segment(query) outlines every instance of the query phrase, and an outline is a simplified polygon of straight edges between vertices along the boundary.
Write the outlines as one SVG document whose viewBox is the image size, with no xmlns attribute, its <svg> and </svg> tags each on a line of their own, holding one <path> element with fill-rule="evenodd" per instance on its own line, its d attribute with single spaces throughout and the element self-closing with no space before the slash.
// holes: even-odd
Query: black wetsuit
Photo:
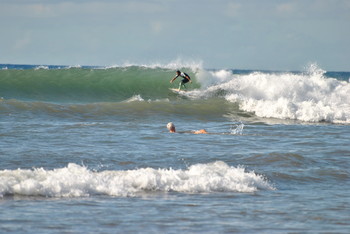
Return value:
<svg viewBox="0 0 350 234">
<path fill-rule="evenodd" d="M 184 77 L 183 78 L 181 82 L 183 84 L 187 83 L 188 82 L 189 82 L 190 78 L 191 77 L 187 74 L 183 72 L 180 72 L 182 73 L 178 76 Z M 189 79 L 185 78 L 188 77 Z"/>
</svg>

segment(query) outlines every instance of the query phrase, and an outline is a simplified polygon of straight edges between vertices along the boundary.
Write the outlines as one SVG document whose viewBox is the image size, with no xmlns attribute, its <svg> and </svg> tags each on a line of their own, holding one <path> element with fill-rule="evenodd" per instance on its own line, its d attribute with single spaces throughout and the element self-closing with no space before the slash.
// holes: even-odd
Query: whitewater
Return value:
<svg viewBox="0 0 350 234">
<path fill-rule="evenodd" d="M 202 63 L 176 61 L 166 64 L 127 64 L 111 66 L 65 66 L 0 64 L 0 202 L 2 210 L 0 214 L 0 231 L 8 233 L 34 232 L 39 233 L 107 233 L 111 232 L 192 233 L 253 233 L 326 232 L 349 233 L 350 163 L 350 71 L 325 71 L 315 64 L 308 65 L 303 71 L 274 71 L 227 69 L 204 69 Z M 169 88 L 177 88 L 180 80 L 170 83 L 178 69 L 189 74 L 193 82 L 182 93 L 173 92 Z M 177 133 L 169 133 L 165 126 L 172 121 L 176 126 Z M 209 134 L 192 134 L 198 129 L 205 129 Z"/>
<path fill-rule="evenodd" d="M 81 197 L 93 195 L 130 196 L 135 196 L 145 191 L 160 192 L 168 192 L 173 191 L 187 193 L 230 192 L 253 192 L 259 189 L 273 189 L 273 187 L 259 175 L 252 172 L 245 172 L 243 168 L 233 168 L 222 162 L 217 162 L 203 165 L 199 164 L 191 166 L 186 170 L 161 169 L 145 168 L 136 170 L 120 171 L 106 171 L 98 172 L 90 171 L 86 168 L 75 164 L 69 164 L 66 168 L 56 169 L 52 171 L 48 171 L 42 168 L 33 170 L 1 171 L 0 176 L 3 178 L 4 182 L 0 188 L 0 195 L 3 196 L 9 194 L 38 196 L 49 197 Z"/>
</svg>

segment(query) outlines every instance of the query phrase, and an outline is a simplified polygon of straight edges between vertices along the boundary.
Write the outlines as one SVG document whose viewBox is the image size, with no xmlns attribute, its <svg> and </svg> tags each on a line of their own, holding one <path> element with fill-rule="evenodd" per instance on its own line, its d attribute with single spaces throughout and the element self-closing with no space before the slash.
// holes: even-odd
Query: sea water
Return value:
<svg viewBox="0 0 350 234">
<path fill-rule="evenodd" d="M 6 233 L 34 232 L 39 233 L 126 233 L 176 233 L 181 232 L 228 233 L 237 232 L 246 233 L 325 232 L 348 233 L 350 229 L 350 146 L 350 72 L 326 72 L 313 64 L 303 71 L 276 71 L 204 69 L 197 64 L 127 65 L 108 67 L 85 67 L 17 65 L 0 65 L 0 231 Z M 193 83 L 187 85 L 187 92 L 175 93 L 168 89 L 179 85 L 168 83 L 178 68 L 191 76 Z M 175 124 L 177 133 L 169 133 L 166 128 L 168 121 Z M 208 134 L 191 134 L 192 130 L 206 129 Z"/>
</svg>

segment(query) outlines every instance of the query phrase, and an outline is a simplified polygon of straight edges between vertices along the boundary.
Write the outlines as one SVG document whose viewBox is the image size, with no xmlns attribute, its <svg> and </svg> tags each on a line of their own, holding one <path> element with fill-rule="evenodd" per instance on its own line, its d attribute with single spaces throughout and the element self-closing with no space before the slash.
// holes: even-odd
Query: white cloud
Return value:
<svg viewBox="0 0 350 234">
<path fill-rule="evenodd" d="M 52 7 L 48 5 L 42 4 L 35 4 L 31 5 L 28 5 L 28 8 L 29 12 L 36 16 L 51 16 L 53 14 Z"/>
<path fill-rule="evenodd" d="M 289 2 L 290 3 L 284 3 L 277 5 L 276 9 L 278 13 L 283 14 L 289 14 L 294 13 L 295 9 L 295 5 L 293 3 Z"/>
<path fill-rule="evenodd" d="M 241 4 L 233 2 L 229 2 L 231 3 L 228 3 L 226 9 L 225 8 L 226 15 L 228 15 L 230 17 L 235 17 L 239 16 L 239 15 L 241 8 Z"/>
<path fill-rule="evenodd" d="M 4 17 L 4 16 L 24 18 L 46 17 L 50 18 L 53 17 L 60 17 L 70 15 L 78 17 L 82 15 L 99 15 L 101 16 L 123 14 L 158 14 L 164 11 L 164 5 L 153 1 L 149 2 L 139 1 L 99 1 L 94 1 L 25 1 L 27 2 L 15 1 L 2 3 L 0 9 L 0 17 Z"/>
<path fill-rule="evenodd" d="M 157 34 L 158 34 L 162 31 L 164 27 L 164 23 L 163 23 L 159 21 L 154 21 L 150 23 L 152 31 L 153 32 Z"/>
</svg>

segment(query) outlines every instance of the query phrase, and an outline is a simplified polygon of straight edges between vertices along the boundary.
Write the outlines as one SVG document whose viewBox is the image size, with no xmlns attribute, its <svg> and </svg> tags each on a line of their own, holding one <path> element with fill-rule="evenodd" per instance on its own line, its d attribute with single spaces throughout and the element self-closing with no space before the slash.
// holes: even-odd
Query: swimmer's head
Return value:
<svg viewBox="0 0 350 234">
<path fill-rule="evenodd" d="M 170 121 L 167 125 L 167 130 L 168 128 L 169 132 L 173 132 L 171 133 L 175 132 L 175 125 L 171 122 Z"/>
</svg>

